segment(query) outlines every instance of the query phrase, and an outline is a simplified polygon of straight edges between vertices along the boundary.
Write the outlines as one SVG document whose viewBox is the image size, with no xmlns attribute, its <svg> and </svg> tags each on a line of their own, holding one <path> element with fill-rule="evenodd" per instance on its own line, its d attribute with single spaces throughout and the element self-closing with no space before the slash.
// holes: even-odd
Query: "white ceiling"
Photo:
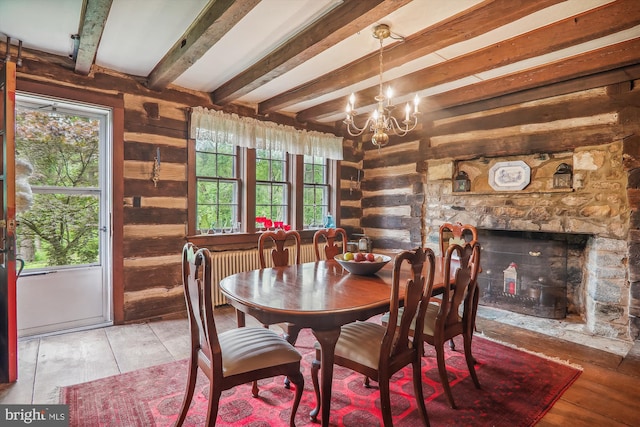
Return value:
<svg viewBox="0 0 640 427">
<path fill-rule="evenodd" d="M 175 85 L 200 91 L 211 92 L 290 40 L 306 27 L 344 2 L 340 0 L 262 0 L 199 59 L 173 81 Z M 113 0 L 95 56 L 95 65 L 135 76 L 147 77 L 208 4 L 208 0 Z M 71 35 L 79 33 L 84 0 L 0 0 L 0 36 L 4 39 L 7 35 L 23 41 L 23 47 L 66 57 L 74 53 Z M 568 0 L 534 13 L 491 31 L 448 46 L 392 69 L 385 69 L 384 80 L 390 80 L 528 32 L 605 4 L 612 0 Z M 236 103 L 255 105 L 378 50 L 378 40 L 372 38 L 372 24 L 364 27 L 318 54 L 236 99 Z M 640 26 L 629 29 L 533 58 L 485 71 L 436 86 L 421 88 L 417 91 L 422 98 L 561 59 L 627 40 L 640 37 Z M 489 1 L 475 0 L 415 0 L 377 21 L 391 25 L 392 32 L 401 36 L 409 36 L 452 16 Z M 324 95 L 283 108 L 281 112 L 293 114 L 323 102 L 342 97 L 376 85 L 379 77 L 373 77 L 342 87 Z M 341 112 L 321 119 L 327 123 L 340 119 Z M 413 94 L 397 98 L 398 103 L 411 99 Z"/>
</svg>

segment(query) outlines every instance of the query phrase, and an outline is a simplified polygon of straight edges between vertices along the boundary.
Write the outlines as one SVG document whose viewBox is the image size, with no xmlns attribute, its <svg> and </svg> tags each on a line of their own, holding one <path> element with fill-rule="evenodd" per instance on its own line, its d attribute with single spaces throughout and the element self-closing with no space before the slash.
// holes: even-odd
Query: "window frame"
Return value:
<svg viewBox="0 0 640 427">
<path fill-rule="evenodd" d="M 254 220 L 255 216 L 256 150 L 251 148 L 237 147 L 238 153 L 240 204 L 240 221 L 243 229 L 237 233 L 221 233 L 202 235 L 196 233 L 196 191 L 197 193 L 195 166 L 196 152 L 194 139 L 188 139 L 187 179 L 188 183 L 187 223 L 186 238 L 190 241 L 202 245 L 215 245 L 217 249 L 256 247 L 258 231 Z M 311 241 L 313 235 L 317 229 L 303 229 L 304 156 L 287 153 L 287 158 L 289 182 L 289 215 L 291 228 L 297 230 L 305 241 Z M 340 160 L 325 159 L 327 163 L 327 182 L 329 194 L 328 201 L 329 209 L 338 225 L 340 220 Z"/>
</svg>

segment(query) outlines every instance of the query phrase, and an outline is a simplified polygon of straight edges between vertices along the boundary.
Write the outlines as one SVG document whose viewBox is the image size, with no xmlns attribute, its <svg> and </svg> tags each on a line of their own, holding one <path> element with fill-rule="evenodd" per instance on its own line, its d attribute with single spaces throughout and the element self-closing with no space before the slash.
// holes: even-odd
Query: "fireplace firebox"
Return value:
<svg viewBox="0 0 640 427">
<path fill-rule="evenodd" d="M 514 312 L 546 318 L 561 319 L 566 317 L 568 304 L 567 299 L 567 283 L 571 274 L 568 270 L 569 243 L 568 235 L 552 233 L 519 231 L 478 230 L 482 248 L 481 261 L 482 270 L 478 277 L 478 283 L 480 290 L 480 304 L 500 308 Z"/>
</svg>

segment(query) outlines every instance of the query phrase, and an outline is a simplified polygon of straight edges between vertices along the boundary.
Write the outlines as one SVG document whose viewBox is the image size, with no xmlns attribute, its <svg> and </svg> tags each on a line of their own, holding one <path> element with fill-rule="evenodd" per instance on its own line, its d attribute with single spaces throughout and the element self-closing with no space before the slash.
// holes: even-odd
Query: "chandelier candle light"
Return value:
<svg viewBox="0 0 640 427">
<path fill-rule="evenodd" d="M 355 124 L 354 118 L 357 114 L 355 107 L 355 95 L 351 93 L 346 109 L 346 118 L 343 122 L 346 124 L 349 135 L 354 136 L 362 135 L 368 129 L 373 131 L 372 143 L 379 148 L 385 146 L 389 141 L 389 132 L 399 136 L 404 136 L 415 128 L 418 122 L 418 107 L 419 99 L 416 93 L 412 108 L 409 102 L 405 107 L 405 116 L 401 126 L 396 118 L 390 115 L 394 107 L 391 100 L 393 94 L 391 87 L 387 88 L 386 96 L 383 92 L 383 41 L 391 36 L 390 26 L 383 24 L 378 24 L 373 31 L 373 37 L 378 39 L 380 43 L 379 58 L 379 94 L 374 98 L 377 102 L 377 107 L 361 128 Z"/>
</svg>

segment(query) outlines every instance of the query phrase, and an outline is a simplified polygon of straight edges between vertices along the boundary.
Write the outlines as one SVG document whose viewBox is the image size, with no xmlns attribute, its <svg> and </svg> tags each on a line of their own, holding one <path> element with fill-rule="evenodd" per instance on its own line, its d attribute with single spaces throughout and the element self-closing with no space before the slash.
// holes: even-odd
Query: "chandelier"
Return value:
<svg viewBox="0 0 640 427">
<path fill-rule="evenodd" d="M 385 146 L 389 141 L 389 133 L 400 136 L 404 136 L 415 128 L 418 122 L 418 107 L 419 99 L 417 94 L 414 96 L 413 109 L 409 103 L 406 104 L 404 120 L 400 121 L 391 115 L 394 108 L 391 98 L 393 94 L 391 87 L 387 88 L 386 96 L 383 92 L 383 41 L 391 36 L 390 26 L 383 24 L 378 24 L 373 31 L 373 37 L 378 39 L 380 43 L 379 56 L 379 94 L 374 98 L 377 102 L 377 107 L 361 128 L 355 124 L 354 118 L 357 114 L 355 107 L 355 95 L 352 93 L 349 98 L 346 109 L 346 117 L 345 122 L 349 135 L 354 136 L 360 136 L 368 129 L 373 132 L 372 143 L 379 148 Z"/>
</svg>

